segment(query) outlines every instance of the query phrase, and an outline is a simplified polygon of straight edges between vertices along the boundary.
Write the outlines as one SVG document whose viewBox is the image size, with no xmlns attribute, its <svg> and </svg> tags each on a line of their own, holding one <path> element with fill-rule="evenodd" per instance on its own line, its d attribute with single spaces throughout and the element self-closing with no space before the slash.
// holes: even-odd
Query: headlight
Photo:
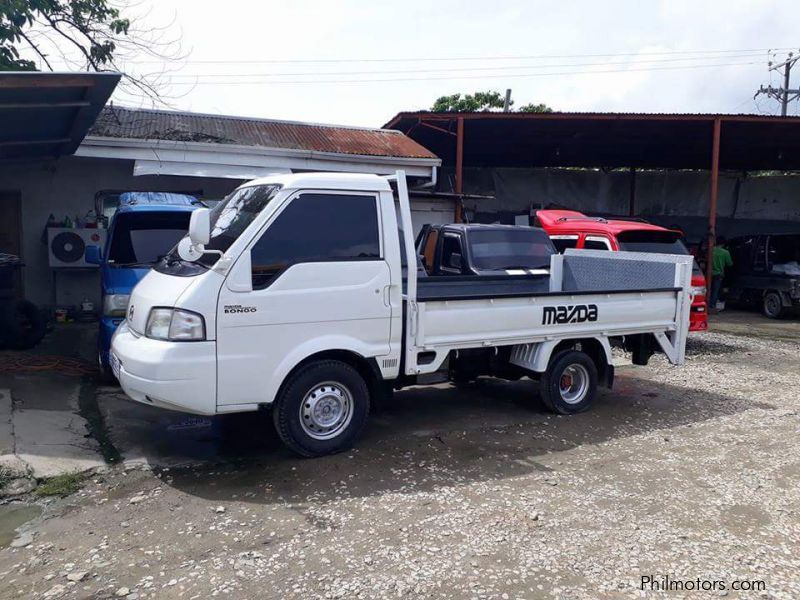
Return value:
<svg viewBox="0 0 800 600">
<path fill-rule="evenodd" d="M 103 300 L 103 315 L 109 317 L 125 317 L 130 297 L 130 294 L 111 294 L 105 296 Z"/>
<path fill-rule="evenodd" d="M 150 312 L 145 329 L 145 336 L 154 339 L 174 341 L 197 341 L 205 339 L 205 326 L 203 317 L 196 313 L 179 309 L 161 308 L 153 308 Z"/>
</svg>

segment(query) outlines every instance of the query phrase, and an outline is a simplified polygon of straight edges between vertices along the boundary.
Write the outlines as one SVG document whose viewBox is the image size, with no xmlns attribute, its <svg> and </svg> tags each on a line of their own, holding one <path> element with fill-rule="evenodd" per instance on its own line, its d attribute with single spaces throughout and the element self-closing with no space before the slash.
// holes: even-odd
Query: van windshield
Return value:
<svg viewBox="0 0 800 600">
<path fill-rule="evenodd" d="M 109 246 L 107 264 L 111 267 L 149 267 L 164 257 L 186 233 L 189 227 L 190 211 L 166 211 L 120 212 L 115 218 Z"/>
<path fill-rule="evenodd" d="M 682 241 L 680 233 L 673 231 L 641 230 L 634 230 L 617 233 L 617 239 L 621 250 L 633 252 L 658 253 L 684 255 L 690 254 Z"/>
<path fill-rule="evenodd" d="M 243 187 L 236 190 L 215 206 L 210 213 L 210 224 L 211 234 L 206 249 L 225 252 L 263 210 L 275 196 L 281 186 L 274 184 Z M 196 263 L 187 263 L 178 257 L 177 248 L 173 248 L 163 261 L 156 266 L 156 270 L 164 273 L 184 276 L 197 274 L 214 265 L 219 258 L 218 253 L 204 254 Z"/>
<path fill-rule="evenodd" d="M 675 231 L 636 230 L 617 233 L 617 240 L 621 251 L 683 255 L 690 254 L 683 241 L 681 234 Z M 693 260 L 693 274 L 698 275 L 702 274 L 697 262 Z"/>
<path fill-rule="evenodd" d="M 550 256 L 557 253 L 547 235 L 541 230 L 533 228 L 521 227 L 512 229 L 476 230 L 469 232 L 468 237 L 473 266 L 480 270 L 495 270 L 548 268 L 550 264 Z"/>
</svg>

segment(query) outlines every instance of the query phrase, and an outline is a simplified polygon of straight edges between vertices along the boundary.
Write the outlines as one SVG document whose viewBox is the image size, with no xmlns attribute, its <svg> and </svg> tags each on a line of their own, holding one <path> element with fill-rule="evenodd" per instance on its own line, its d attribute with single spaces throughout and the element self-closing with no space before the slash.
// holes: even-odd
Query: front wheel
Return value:
<svg viewBox="0 0 800 600">
<path fill-rule="evenodd" d="M 566 350 L 553 356 L 547 369 L 540 379 L 540 390 L 542 401 L 551 411 L 561 414 L 574 414 L 588 409 L 593 402 L 596 394 L 598 377 L 597 370 L 593 360 L 584 352 L 573 350 Z"/>
<path fill-rule="evenodd" d="M 283 443 L 298 454 L 308 457 L 320 456 L 343 451 L 351 447 L 366 423 L 370 407 L 369 391 L 363 377 L 351 366 L 338 360 L 320 360 L 305 365 L 292 375 L 277 398 L 272 411 L 275 427 Z"/>
<path fill-rule="evenodd" d="M 100 382 L 104 384 L 111 385 L 117 384 L 119 383 L 111 368 L 104 358 L 103 352 L 98 350 L 97 358 L 99 377 Z"/>
<path fill-rule="evenodd" d="M 784 315 L 785 311 L 780 293 L 776 291 L 769 291 L 764 295 L 762 308 L 763 314 L 769 318 L 778 319 Z"/>
</svg>

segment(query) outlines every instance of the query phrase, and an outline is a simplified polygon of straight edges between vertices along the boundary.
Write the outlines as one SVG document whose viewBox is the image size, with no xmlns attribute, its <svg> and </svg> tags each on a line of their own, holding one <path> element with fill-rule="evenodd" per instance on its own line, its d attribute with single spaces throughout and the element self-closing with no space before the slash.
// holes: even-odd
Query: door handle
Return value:
<svg viewBox="0 0 800 600">
<path fill-rule="evenodd" d="M 385 306 L 390 307 L 392 306 L 391 297 L 391 291 L 394 286 L 392 285 L 386 285 L 384 288 L 383 298 Z"/>
</svg>

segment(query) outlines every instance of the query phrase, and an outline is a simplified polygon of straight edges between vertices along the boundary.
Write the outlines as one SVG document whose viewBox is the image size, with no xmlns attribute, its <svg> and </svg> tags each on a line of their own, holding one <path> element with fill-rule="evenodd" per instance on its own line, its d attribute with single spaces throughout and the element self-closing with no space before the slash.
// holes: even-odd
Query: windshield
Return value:
<svg viewBox="0 0 800 600">
<path fill-rule="evenodd" d="M 533 228 L 521 227 L 513 229 L 475 230 L 469 232 L 468 239 L 473 265 L 478 270 L 494 270 L 548 268 L 550 264 L 550 256 L 555 254 L 555 250 L 547 235 L 541 230 Z"/>
<path fill-rule="evenodd" d="M 686 255 L 690 254 L 678 232 L 672 231 L 639 230 L 622 232 L 617 235 L 620 250 L 634 252 Z M 693 260 L 693 274 L 698 275 L 702 274 L 697 262 Z"/>
<path fill-rule="evenodd" d="M 261 185 L 239 188 L 216 205 L 210 212 L 210 225 L 211 231 L 210 240 L 205 248 L 225 252 L 271 201 L 281 186 L 277 185 Z M 177 254 L 178 249 L 174 248 L 156 268 L 160 272 L 184 276 L 197 274 L 214 265 L 219 258 L 217 253 L 205 254 L 195 263 L 184 263 Z"/>
<path fill-rule="evenodd" d="M 187 232 L 189 224 L 190 211 L 160 212 L 146 211 L 137 213 L 119 213 L 115 219 L 108 254 L 108 264 L 112 267 L 149 267 L 164 257 Z"/>
</svg>

